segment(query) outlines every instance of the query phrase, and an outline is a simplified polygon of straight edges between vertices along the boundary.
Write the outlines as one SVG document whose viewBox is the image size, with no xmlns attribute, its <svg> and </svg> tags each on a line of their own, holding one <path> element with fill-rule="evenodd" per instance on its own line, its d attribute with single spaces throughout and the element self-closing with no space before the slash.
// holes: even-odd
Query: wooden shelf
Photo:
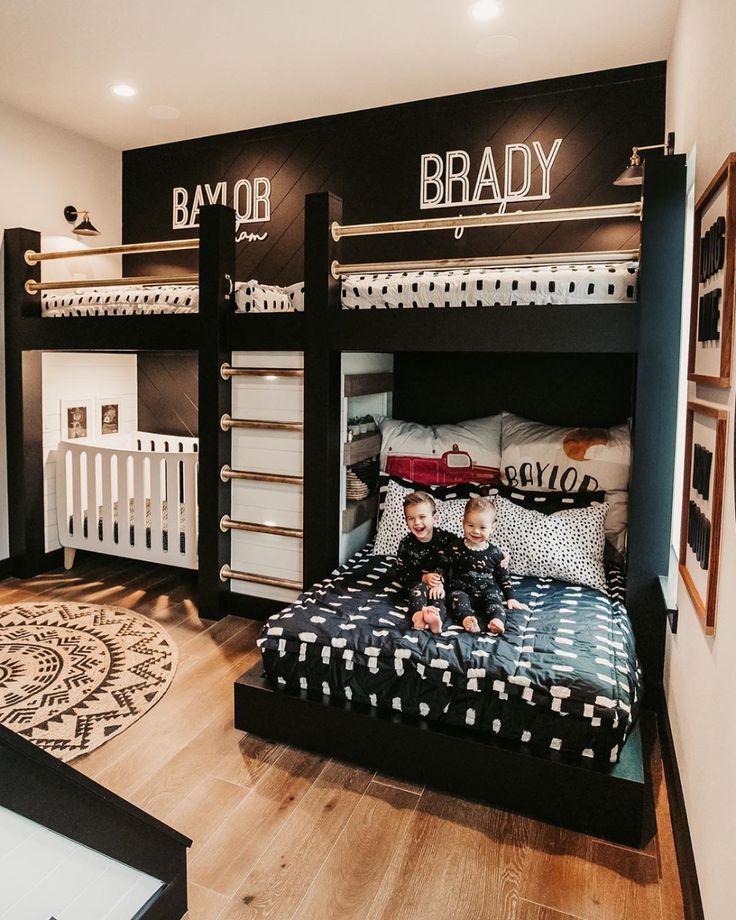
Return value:
<svg viewBox="0 0 736 920">
<path fill-rule="evenodd" d="M 344 397 L 353 397 L 392 392 L 394 387 L 394 378 L 392 372 L 372 373 L 351 374 L 344 376 Z"/>
<path fill-rule="evenodd" d="M 348 533 L 355 529 L 362 524 L 369 520 L 375 520 L 378 504 L 378 493 L 374 493 L 364 499 L 357 501 L 348 500 L 346 509 L 342 512 L 342 533 Z"/>
<path fill-rule="evenodd" d="M 344 444 L 344 448 L 343 465 L 351 465 L 379 454 L 381 447 L 381 436 L 379 432 L 372 432 L 368 434 L 360 436 Z"/>
</svg>

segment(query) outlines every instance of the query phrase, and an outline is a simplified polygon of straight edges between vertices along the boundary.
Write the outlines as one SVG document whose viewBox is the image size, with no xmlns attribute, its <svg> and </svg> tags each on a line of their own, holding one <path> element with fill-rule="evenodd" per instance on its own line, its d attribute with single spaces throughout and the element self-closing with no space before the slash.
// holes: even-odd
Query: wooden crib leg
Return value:
<svg viewBox="0 0 736 920">
<path fill-rule="evenodd" d="M 64 547 L 64 558 L 63 562 L 65 570 L 70 570 L 73 566 L 76 552 L 75 548 L 68 547 Z"/>
</svg>

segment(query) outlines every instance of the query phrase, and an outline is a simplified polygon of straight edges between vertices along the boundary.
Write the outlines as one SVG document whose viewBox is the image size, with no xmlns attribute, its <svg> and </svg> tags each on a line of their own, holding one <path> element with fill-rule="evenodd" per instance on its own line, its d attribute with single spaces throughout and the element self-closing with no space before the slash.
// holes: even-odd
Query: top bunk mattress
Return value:
<svg viewBox="0 0 736 920">
<path fill-rule="evenodd" d="M 341 304 L 343 309 L 405 309 L 532 305 L 632 303 L 637 302 L 638 264 L 631 263 L 624 265 L 507 268 L 364 274 L 345 275 L 341 281 Z M 42 297 L 42 315 L 46 317 L 188 313 L 199 310 L 199 290 L 197 285 L 159 285 L 151 284 L 69 290 L 57 293 L 45 292 Z M 304 282 L 283 287 L 250 280 L 235 284 L 235 311 L 244 313 L 301 312 L 304 308 Z"/>
<path fill-rule="evenodd" d="M 636 717 L 640 692 L 640 674 L 634 647 L 633 632 L 621 599 L 623 579 L 619 571 L 610 573 L 607 593 L 544 578 L 512 576 L 516 597 L 529 605 L 531 611 L 509 610 L 504 636 L 472 635 L 453 625 L 437 636 L 407 627 L 407 600 L 396 577 L 393 557 L 363 553 L 303 594 L 297 601 L 269 619 L 258 641 L 267 677 L 275 685 L 291 691 L 305 690 L 354 701 L 541 747 L 605 761 L 615 761 Z"/>
<path fill-rule="evenodd" d="M 199 308 L 199 289 L 197 285 L 152 285 L 141 285 L 115 286 L 64 291 L 57 293 L 45 292 L 42 297 L 42 316 L 47 317 L 197 313 Z M 235 312 L 297 312 L 303 309 L 303 282 L 286 287 L 262 284 L 255 280 L 235 284 Z"/>
<path fill-rule="evenodd" d="M 341 298 L 343 309 L 396 309 L 575 304 L 634 303 L 637 299 L 638 262 L 619 265 L 591 265 L 451 270 L 352 275 L 342 277 Z"/>
</svg>

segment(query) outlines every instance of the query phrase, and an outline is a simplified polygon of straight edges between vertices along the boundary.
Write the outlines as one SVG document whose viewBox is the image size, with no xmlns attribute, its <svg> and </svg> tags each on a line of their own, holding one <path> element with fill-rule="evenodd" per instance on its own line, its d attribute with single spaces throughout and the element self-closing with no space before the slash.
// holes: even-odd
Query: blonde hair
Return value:
<svg viewBox="0 0 736 920">
<path fill-rule="evenodd" d="M 406 495 L 403 501 L 403 507 L 405 511 L 410 506 L 425 503 L 430 505 L 433 514 L 436 513 L 436 504 L 433 497 L 429 493 L 422 491 L 414 491 Z"/>
<path fill-rule="evenodd" d="M 463 520 L 472 512 L 486 513 L 496 514 L 496 503 L 492 498 L 484 496 L 477 496 L 469 499 L 465 506 Z"/>
</svg>

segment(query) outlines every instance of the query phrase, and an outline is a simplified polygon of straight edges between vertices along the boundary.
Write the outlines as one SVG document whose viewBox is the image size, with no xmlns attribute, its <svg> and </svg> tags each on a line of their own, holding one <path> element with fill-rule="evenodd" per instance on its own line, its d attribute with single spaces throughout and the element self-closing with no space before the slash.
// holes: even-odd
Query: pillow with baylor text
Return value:
<svg viewBox="0 0 736 920">
<path fill-rule="evenodd" d="M 418 483 L 444 485 L 473 482 L 488 484 L 498 482 L 500 458 L 501 416 L 496 415 L 450 424 L 427 426 L 412 422 L 375 416 L 382 437 L 381 452 L 381 470 L 395 476 L 402 477 Z"/>
<path fill-rule="evenodd" d="M 548 514 L 524 508 L 498 495 L 496 499 L 497 515 L 492 540 L 510 554 L 509 571 L 514 574 L 550 578 L 574 584 L 584 585 L 603 591 L 607 590 L 604 565 L 605 523 L 608 507 L 607 503 L 595 503 L 586 508 L 575 508 Z"/>
<path fill-rule="evenodd" d="M 383 513 L 380 520 L 372 553 L 379 555 L 396 555 L 400 541 L 410 533 L 406 525 L 403 505 L 404 497 L 414 490 L 403 487 L 393 480 L 388 483 Z M 463 535 L 462 523 L 467 499 L 449 499 L 445 501 L 435 499 L 437 514 L 437 526 L 458 536 Z"/>
<path fill-rule="evenodd" d="M 503 412 L 501 451 L 501 477 L 505 485 L 522 490 L 566 492 L 587 492 L 604 491 L 609 508 L 606 524 L 607 558 L 621 564 L 625 558 L 628 511 L 628 492 L 631 452 L 631 440 L 628 423 L 610 427 L 552 426 Z"/>
</svg>

